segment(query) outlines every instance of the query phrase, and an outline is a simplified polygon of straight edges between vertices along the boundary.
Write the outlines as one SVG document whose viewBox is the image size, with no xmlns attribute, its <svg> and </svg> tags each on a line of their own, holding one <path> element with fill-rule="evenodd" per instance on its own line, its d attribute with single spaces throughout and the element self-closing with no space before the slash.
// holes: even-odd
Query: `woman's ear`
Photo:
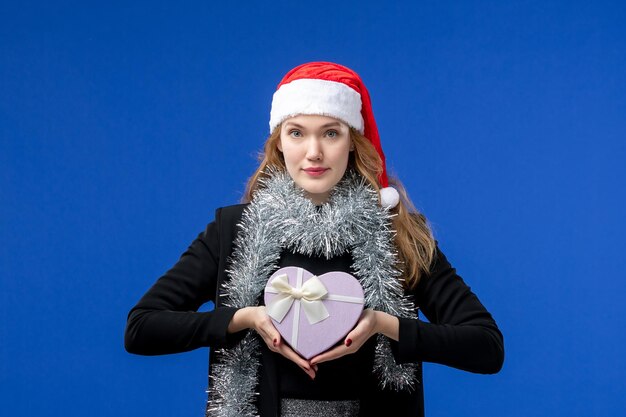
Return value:
<svg viewBox="0 0 626 417">
<path fill-rule="evenodd" d="M 277 142 L 276 146 L 277 146 L 278 151 L 282 153 L 282 145 L 280 139 Z"/>
<path fill-rule="evenodd" d="M 354 143 L 353 141 L 350 142 L 350 146 L 349 150 L 350 152 L 354 151 L 355 148 Z"/>
</svg>

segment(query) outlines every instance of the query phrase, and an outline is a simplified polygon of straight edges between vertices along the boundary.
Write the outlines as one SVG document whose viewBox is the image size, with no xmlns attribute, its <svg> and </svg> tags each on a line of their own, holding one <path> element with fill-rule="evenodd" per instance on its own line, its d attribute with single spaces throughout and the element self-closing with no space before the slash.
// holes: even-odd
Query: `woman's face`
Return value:
<svg viewBox="0 0 626 417">
<path fill-rule="evenodd" d="M 353 148 L 350 137 L 348 125 L 332 117 L 316 115 L 300 115 L 286 119 L 282 123 L 278 148 L 283 154 L 287 170 L 296 184 L 304 190 L 306 195 L 317 205 L 322 204 L 327 201 L 330 191 L 341 179 L 346 171 L 350 152 Z"/>
</svg>

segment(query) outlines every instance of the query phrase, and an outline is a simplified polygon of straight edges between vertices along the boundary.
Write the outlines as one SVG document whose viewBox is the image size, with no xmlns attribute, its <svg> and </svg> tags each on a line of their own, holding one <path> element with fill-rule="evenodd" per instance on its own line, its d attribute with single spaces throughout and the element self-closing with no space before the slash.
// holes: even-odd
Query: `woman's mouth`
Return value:
<svg viewBox="0 0 626 417">
<path fill-rule="evenodd" d="M 328 169 L 329 168 L 314 167 L 316 168 L 307 168 L 303 169 L 308 175 L 313 176 L 320 176 L 325 173 Z"/>
</svg>

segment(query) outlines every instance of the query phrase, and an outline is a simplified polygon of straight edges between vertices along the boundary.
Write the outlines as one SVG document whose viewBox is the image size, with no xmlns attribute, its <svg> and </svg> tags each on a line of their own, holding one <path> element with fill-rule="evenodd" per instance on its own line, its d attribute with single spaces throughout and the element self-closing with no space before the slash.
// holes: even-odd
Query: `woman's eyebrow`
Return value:
<svg viewBox="0 0 626 417">
<path fill-rule="evenodd" d="M 287 122 L 285 126 L 290 126 L 290 125 L 295 127 L 302 128 L 304 127 L 296 123 L 292 122 Z"/>
<path fill-rule="evenodd" d="M 338 122 L 331 122 L 326 124 L 322 126 L 321 127 L 321 128 L 334 127 L 341 127 L 341 124 Z"/>
</svg>

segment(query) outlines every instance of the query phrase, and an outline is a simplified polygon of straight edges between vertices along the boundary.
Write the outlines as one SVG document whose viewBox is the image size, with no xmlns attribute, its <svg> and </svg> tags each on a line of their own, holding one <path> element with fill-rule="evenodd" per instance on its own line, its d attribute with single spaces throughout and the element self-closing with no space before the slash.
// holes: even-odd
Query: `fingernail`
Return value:
<svg viewBox="0 0 626 417">
<path fill-rule="evenodd" d="M 351 345 L 352 341 L 351 339 L 346 339 L 345 343 L 346 347 L 349 347 Z"/>
</svg>

